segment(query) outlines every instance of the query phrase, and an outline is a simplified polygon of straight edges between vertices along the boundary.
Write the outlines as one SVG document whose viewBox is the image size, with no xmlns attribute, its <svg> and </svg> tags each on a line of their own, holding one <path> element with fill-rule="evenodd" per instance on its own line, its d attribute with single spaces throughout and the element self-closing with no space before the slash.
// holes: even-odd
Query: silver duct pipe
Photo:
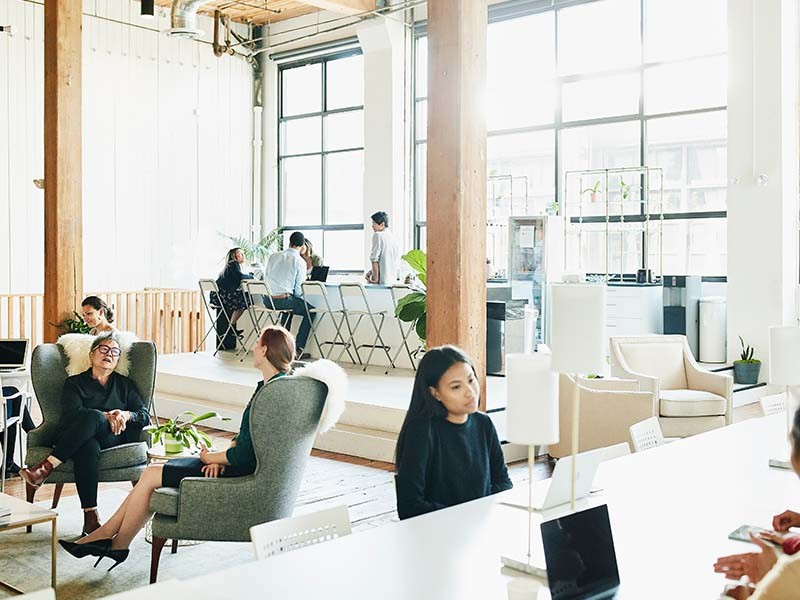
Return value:
<svg viewBox="0 0 800 600">
<path fill-rule="evenodd" d="M 210 0 L 173 0 L 171 11 L 171 28 L 164 32 L 168 35 L 190 39 L 195 39 L 203 35 L 202 31 L 197 28 L 197 12 L 200 6 L 208 2 Z"/>
</svg>

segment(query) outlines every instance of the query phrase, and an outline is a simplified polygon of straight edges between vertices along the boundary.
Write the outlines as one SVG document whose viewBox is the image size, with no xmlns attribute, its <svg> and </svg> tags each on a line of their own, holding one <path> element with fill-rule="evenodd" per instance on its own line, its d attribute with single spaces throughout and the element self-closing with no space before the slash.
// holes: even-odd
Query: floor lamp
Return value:
<svg viewBox="0 0 800 600">
<path fill-rule="evenodd" d="M 800 368 L 798 368 L 798 357 L 800 357 L 800 327 L 794 326 L 776 326 L 769 328 L 769 381 L 771 385 L 785 386 L 785 406 L 787 425 L 787 432 L 791 430 L 795 408 L 794 404 L 791 400 L 790 386 L 800 385 Z M 776 467 L 790 469 L 791 465 L 787 457 L 770 459 L 769 464 Z"/>
<path fill-rule="evenodd" d="M 606 333 L 606 284 L 572 284 L 559 283 L 551 285 L 551 323 L 550 344 L 552 351 L 552 370 L 562 373 L 580 374 L 601 373 L 605 372 L 608 341 Z M 575 509 L 576 457 L 579 447 L 580 394 L 576 376 L 574 390 L 572 423 L 571 510 Z"/>
</svg>

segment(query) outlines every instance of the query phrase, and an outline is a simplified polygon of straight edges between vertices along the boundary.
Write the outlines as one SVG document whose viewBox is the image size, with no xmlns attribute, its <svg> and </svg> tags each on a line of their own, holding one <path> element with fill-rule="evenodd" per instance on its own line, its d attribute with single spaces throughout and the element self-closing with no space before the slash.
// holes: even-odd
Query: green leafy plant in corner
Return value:
<svg viewBox="0 0 800 600">
<path fill-rule="evenodd" d="M 740 343 L 742 348 L 742 351 L 740 356 L 740 360 L 735 362 L 742 362 L 752 364 L 759 364 L 762 362 L 758 359 L 754 359 L 754 349 L 750 345 L 746 345 L 741 336 L 739 336 Z"/>
<path fill-rule="evenodd" d="M 73 311 L 73 316 L 65 318 L 58 326 L 65 330 L 68 333 L 79 333 L 86 334 L 90 333 L 91 329 L 85 322 L 82 316 L 78 312 Z M 55 326 L 56 324 L 51 322 L 50 324 Z"/>
<path fill-rule="evenodd" d="M 601 180 L 597 180 L 594 184 L 593 187 L 582 190 L 581 194 L 589 193 L 591 201 L 594 202 L 597 200 L 597 196 L 601 184 Z"/>
<path fill-rule="evenodd" d="M 224 421 L 231 419 L 223 416 L 216 412 L 208 412 L 198 416 L 194 412 L 186 411 L 159 425 L 151 425 L 144 428 L 150 432 L 153 444 L 158 444 L 165 436 L 170 436 L 186 448 L 199 447 L 201 443 L 207 447 L 212 447 L 212 442 L 208 435 L 196 428 L 196 423 L 212 418 L 218 418 Z M 180 422 L 185 415 L 190 420 Z"/>
<path fill-rule="evenodd" d="M 427 313 L 427 260 L 426 253 L 420 250 L 412 250 L 401 257 L 415 272 L 418 283 L 412 286 L 414 291 L 398 300 L 395 314 L 401 321 L 414 323 L 414 327 L 418 336 L 424 343 L 426 339 Z"/>
<path fill-rule="evenodd" d="M 225 234 L 220 232 L 220 235 L 230 241 L 234 246 L 242 249 L 248 263 L 263 263 L 270 254 L 283 249 L 283 227 L 277 227 L 271 231 L 263 238 L 259 242 L 254 242 L 242 236 L 236 236 Z"/>
</svg>

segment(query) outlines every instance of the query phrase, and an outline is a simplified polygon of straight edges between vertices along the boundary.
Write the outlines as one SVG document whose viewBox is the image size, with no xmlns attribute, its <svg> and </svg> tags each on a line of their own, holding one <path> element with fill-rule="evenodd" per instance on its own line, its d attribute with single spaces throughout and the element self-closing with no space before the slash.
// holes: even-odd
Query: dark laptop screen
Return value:
<svg viewBox="0 0 800 600">
<path fill-rule="evenodd" d="M 27 344 L 27 340 L 0 340 L 0 366 L 23 366 L 25 362 L 25 357 Z"/>
<path fill-rule="evenodd" d="M 328 274 L 329 268 L 328 266 L 314 266 L 310 275 L 309 279 L 312 281 L 326 282 Z"/>
<path fill-rule="evenodd" d="M 604 597 L 619 586 L 619 577 L 611 529 L 606 504 L 540 524 L 546 563 L 549 586 L 552 600 L 574 600 Z"/>
</svg>

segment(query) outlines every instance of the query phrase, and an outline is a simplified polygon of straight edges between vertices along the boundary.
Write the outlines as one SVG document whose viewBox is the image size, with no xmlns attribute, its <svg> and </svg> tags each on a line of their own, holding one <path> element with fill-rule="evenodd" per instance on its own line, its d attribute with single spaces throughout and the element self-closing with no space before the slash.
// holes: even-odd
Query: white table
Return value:
<svg viewBox="0 0 800 600">
<path fill-rule="evenodd" d="M 752 420 L 602 464 L 595 483 L 606 491 L 580 503 L 579 508 L 608 503 L 622 584 L 618 597 L 629 599 L 717 598 L 725 582 L 722 576 L 713 572 L 712 564 L 719 555 L 753 550 L 755 546 L 727 540 L 727 534 L 743 523 L 769 526 L 772 516 L 790 507 L 800 508 L 800 484 L 793 472 L 768 468 L 768 457 L 785 450 L 785 416 L 778 415 Z M 510 571 L 501 568 L 501 554 L 525 551 L 527 513 L 497 504 L 521 489 L 511 491 L 413 519 L 189 580 L 186 591 L 206 597 L 229 597 L 282 600 L 316 598 L 340 599 L 505 599 Z M 539 540 L 538 520 L 555 518 L 569 511 L 562 507 L 534 517 L 534 539 Z M 543 590 L 539 598 L 550 597 Z"/>
</svg>

